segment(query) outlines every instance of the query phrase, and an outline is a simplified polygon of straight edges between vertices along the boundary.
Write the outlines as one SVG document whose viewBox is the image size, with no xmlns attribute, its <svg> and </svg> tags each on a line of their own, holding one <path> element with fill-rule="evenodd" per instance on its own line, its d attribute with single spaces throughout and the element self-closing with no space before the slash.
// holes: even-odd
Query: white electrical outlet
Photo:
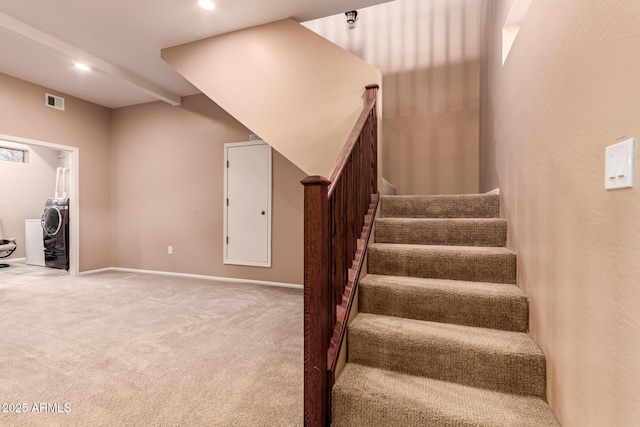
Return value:
<svg viewBox="0 0 640 427">
<path fill-rule="evenodd" d="M 172 255 L 173 253 L 173 248 L 172 246 L 168 246 L 168 255 Z"/>
</svg>

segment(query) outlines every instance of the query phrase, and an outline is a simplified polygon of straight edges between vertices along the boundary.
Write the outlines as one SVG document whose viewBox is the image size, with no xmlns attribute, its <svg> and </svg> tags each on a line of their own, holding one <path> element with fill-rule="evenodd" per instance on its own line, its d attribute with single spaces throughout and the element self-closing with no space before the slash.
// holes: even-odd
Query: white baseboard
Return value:
<svg viewBox="0 0 640 427">
<path fill-rule="evenodd" d="M 303 289 L 303 285 L 286 283 L 255 280 L 247 279 L 223 277 L 182 273 L 148 270 L 126 268 L 114 267 L 92 270 L 79 273 L 81 275 L 85 275 L 113 271 L 155 275 L 179 277 L 191 278 L 207 280 L 240 283 L 247 283 L 267 286 Z"/>
<path fill-rule="evenodd" d="M 107 267 L 109 268 L 104 268 L 79 272 L 78 275 L 79 276 L 92 274 L 105 272 L 112 271 L 113 271 L 113 268 L 111 267 Z"/>
<path fill-rule="evenodd" d="M 0 259 L 0 263 L 9 264 L 22 262 L 26 262 L 26 258 L 22 257 L 24 258 L 16 258 L 4 259 Z"/>
</svg>

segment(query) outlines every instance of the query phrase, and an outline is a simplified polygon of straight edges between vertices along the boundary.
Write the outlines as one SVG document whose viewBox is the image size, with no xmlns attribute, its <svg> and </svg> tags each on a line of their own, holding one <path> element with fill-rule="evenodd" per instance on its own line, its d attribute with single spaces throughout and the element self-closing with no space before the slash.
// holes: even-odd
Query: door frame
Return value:
<svg viewBox="0 0 640 427">
<path fill-rule="evenodd" d="M 0 134 L 0 139 L 5 141 L 12 142 L 29 146 L 36 146 L 69 153 L 69 198 L 72 202 L 69 209 L 69 233 L 69 271 L 70 275 L 75 276 L 79 274 L 79 262 L 80 226 L 79 228 L 80 216 L 79 167 L 79 148 L 60 144 L 19 137 L 10 135 Z M 52 197 L 54 192 L 52 182 Z"/>
<path fill-rule="evenodd" d="M 273 159 L 271 146 L 261 140 L 253 140 L 244 142 L 228 143 L 224 143 L 223 184 L 223 234 L 222 238 L 223 252 L 223 264 L 263 267 L 271 267 L 272 237 L 272 179 L 272 167 Z M 264 145 L 268 148 L 268 156 L 267 177 L 269 184 L 267 194 L 267 213 L 268 217 L 267 228 L 267 262 L 254 262 L 248 261 L 228 260 L 228 247 L 227 243 L 228 229 L 228 208 L 227 204 L 228 194 L 228 175 L 229 171 L 228 164 L 228 151 L 230 148 L 246 146 L 257 146 Z"/>
</svg>

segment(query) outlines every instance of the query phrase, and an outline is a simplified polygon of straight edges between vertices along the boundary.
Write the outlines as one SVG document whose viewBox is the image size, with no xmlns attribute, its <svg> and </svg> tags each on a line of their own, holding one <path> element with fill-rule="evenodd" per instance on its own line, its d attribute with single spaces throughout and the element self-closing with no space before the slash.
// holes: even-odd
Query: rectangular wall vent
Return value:
<svg viewBox="0 0 640 427">
<path fill-rule="evenodd" d="M 45 96 L 45 105 L 48 107 L 53 108 L 64 111 L 65 109 L 65 102 L 64 98 L 46 93 Z"/>
</svg>

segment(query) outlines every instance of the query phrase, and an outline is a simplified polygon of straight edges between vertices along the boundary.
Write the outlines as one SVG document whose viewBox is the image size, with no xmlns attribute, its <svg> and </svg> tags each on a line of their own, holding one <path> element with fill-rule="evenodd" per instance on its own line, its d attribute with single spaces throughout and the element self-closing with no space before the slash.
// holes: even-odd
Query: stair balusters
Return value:
<svg viewBox="0 0 640 427">
<path fill-rule="evenodd" d="M 320 176 L 311 176 L 303 179 L 304 191 L 304 426 L 327 426 L 330 422 L 330 392 L 333 385 L 336 365 L 363 260 L 367 242 L 378 201 L 377 186 L 377 125 L 376 102 L 378 85 L 368 85 L 366 89 L 366 100 L 364 108 L 339 157 L 328 180 Z"/>
</svg>

